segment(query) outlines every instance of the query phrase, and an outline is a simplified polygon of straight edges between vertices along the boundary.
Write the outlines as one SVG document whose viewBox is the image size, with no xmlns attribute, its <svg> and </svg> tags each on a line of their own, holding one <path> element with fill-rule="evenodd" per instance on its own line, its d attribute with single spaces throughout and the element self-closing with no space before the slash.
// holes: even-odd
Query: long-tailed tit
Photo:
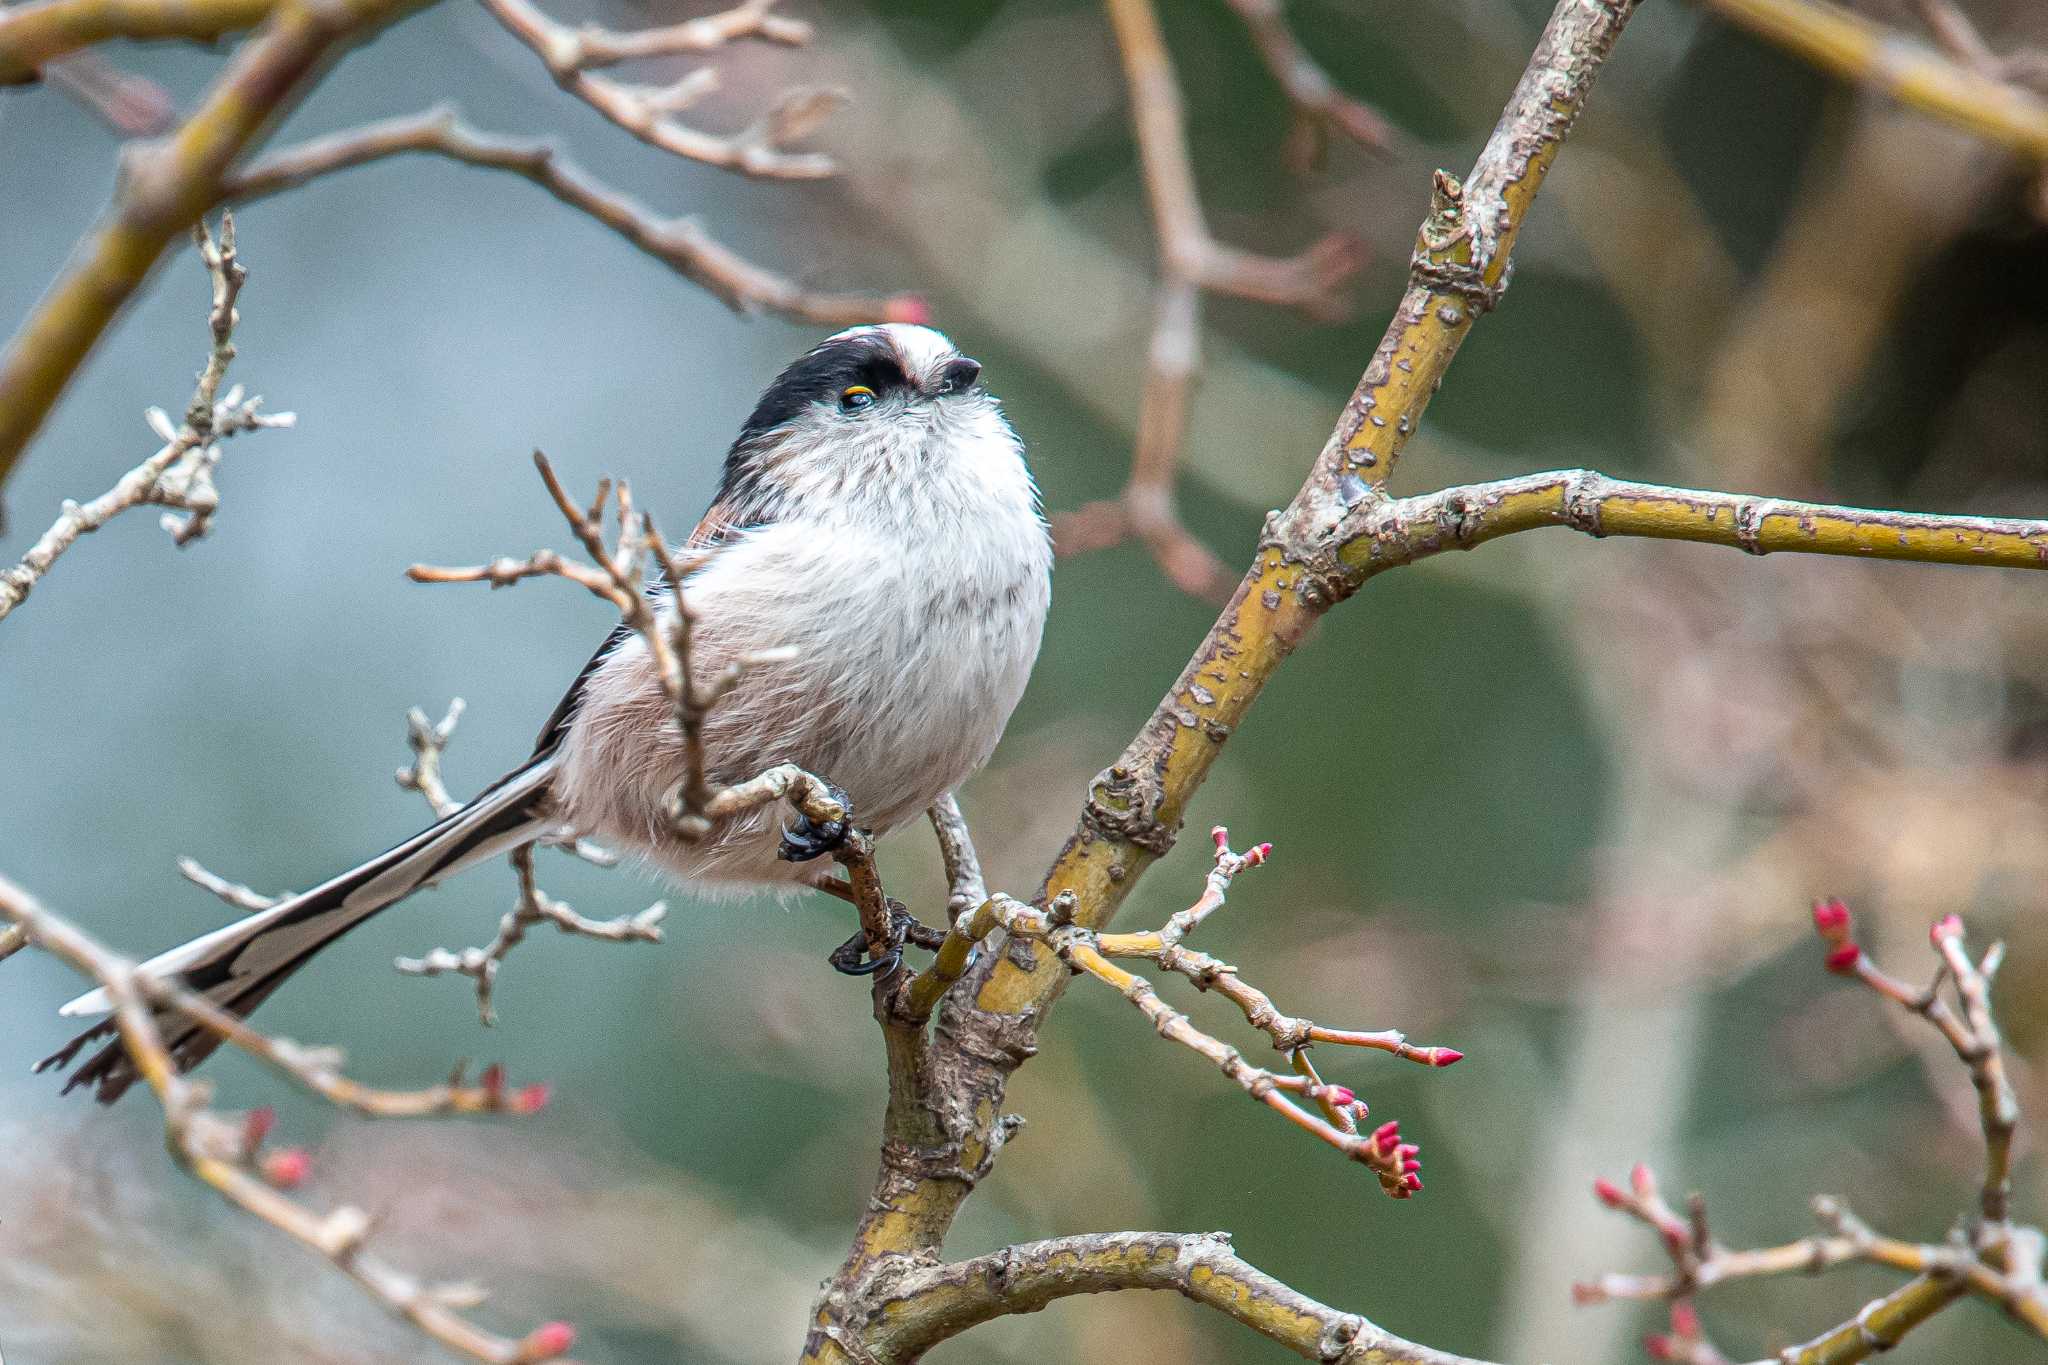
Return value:
<svg viewBox="0 0 2048 1365">
<path fill-rule="evenodd" d="M 861 827 L 883 834 L 912 820 L 986 762 L 1023 690 L 1038 651 L 1050 593 L 1051 544 L 1020 442 L 979 380 L 980 366 L 932 329 L 902 324 L 856 328 L 831 337 L 789 366 L 768 388 L 729 451 L 716 497 L 690 542 L 703 558 L 683 586 L 694 617 L 693 665 L 711 672 L 741 657 L 768 654 L 703 721 L 708 778 L 721 785 L 791 762 L 842 787 Z M 786 830 L 773 810 L 754 809 L 693 842 L 677 837 L 662 813 L 685 773 L 684 744 L 642 638 L 622 625 L 602 644 L 545 724 L 531 758 L 455 813 L 370 861 L 304 892 L 149 960 L 144 970 L 177 977 L 234 1014 L 247 1015 L 322 948 L 382 909 L 475 863 L 569 828 L 641 855 L 667 874 L 694 883 L 789 886 L 818 880 L 835 830 Z M 109 1103 L 138 1078 L 117 1038 L 76 1069 L 65 1089 L 89 1083 Z M 165 1015 L 165 1041 L 182 1069 L 199 1063 L 220 1040 L 187 1018 Z M 107 1020 L 40 1065 L 67 1065 L 87 1043 L 113 1032 Z M 110 1002 L 97 990 L 65 1005 L 64 1014 L 105 1013 Z"/>
</svg>

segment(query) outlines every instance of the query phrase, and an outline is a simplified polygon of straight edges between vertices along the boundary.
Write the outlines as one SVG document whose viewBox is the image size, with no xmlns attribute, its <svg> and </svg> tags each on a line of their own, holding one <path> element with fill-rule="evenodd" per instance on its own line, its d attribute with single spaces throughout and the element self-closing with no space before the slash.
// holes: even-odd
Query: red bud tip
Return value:
<svg viewBox="0 0 2048 1365">
<path fill-rule="evenodd" d="M 1637 1196 L 1647 1198 L 1655 1192 L 1655 1179 L 1653 1173 L 1646 1163 L 1638 1162 L 1630 1170 L 1630 1183 Z"/>
<path fill-rule="evenodd" d="M 1660 1234 L 1668 1251 L 1675 1256 L 1685 1250 L 1691 1243 L 1691 1237 L 1688 1228 L 1674 1223 L 1668 1223 L 1659 1225 Z"/>
<path fill-rule="evenodd" d="M 1215 846 L 1220 851 L 1227 847 L 1228 834 L 1227 827 L 1219 825 L 1211 828 L 1211 836 Z"/>
<path fill-rule="evenodd" d="M 1835 938 L 1847 932 L 1851 919 L 1850 911 L 1842 900 L 1832 899 L 1815 901 L 1812 912 L 1815 929 L 1825 937 Z"/>
<path fill-rule="evenodd" d="M 521 1344 L 521 1359 L 532 1361 L 548 1361 L 562 1356 L 573 1347 L 576 1337 L 575 1329 L 569 1324 L 561 1321 L 551 1321 L 541 1325 L 528 1334 Z"/>
<path fill-rule="evenodd" d="M 882 311 L 884 322 L 920 325 L 928 325 L 932 319 L 931 308 L 922 296 L 905 294 L 892 297 L 885 301 Z"/>
<path fill-rule="evenodd" d="M 285 1148 L 266 1154 L 259 1165 L 265 1179 L 277 1187 L 289 1189 L 301 1185 L 309 1176 L 312 1164 L 310 1154 L 301 1148 Z"/>
<path fill-rule="evenodd" d="M 1419 1159 L 1411 1157 L 1402 1159 L 1401 1168 L 1404 1174 L 1420 1173 L 1421 1165 Z"/>
<path fill-rule="evenodd" d="M 1247 867 L 1260 865 L 1270 857 L 1273 846 L 1270 842 L 1263 842 L 1250 849 L 1246 856 L 1246 863 Z"/>
<path fill-rule="evenodd" d="M 245 1153 L 253 1154 L 261 1145 L 275 1126 L 276 1113 L 273 1107 L 264 1106 L 248 1112 L 244 1119 L 243 1146 Z"/>
<path fill-rule="evenodd" d="M 1431 1065 L 1438 1067 L 1447 1067 L 1463 1059 L 1465 1054 L 1457 1050 L 1444 1047 L 1431 1048 Z"/>
<path fill-rule="evenodd" d="M 538 1112 L 546 1107 L 551 1098 L 552 1086 L 546 1083 L 534 1083 L 523 1086 L 516 1092 L 511 1101 L 511 1107 L 517 1112 L 530 1114 Z"/>
<path fill-rule="evenodd" d="M 1395 1120 L 1390 1120 L 1378 1127 L 1372 1135 L 1372 1141 L 1376 1146 L 1385 1147 L 1397 1142 L 1399 1137 L 1399 1122 Z"/>
<path fill-rule="evenodd" d="M 1604 1290 L 1596 1284 L 1579 1282 L 1571 1285 L 1571 1294 L 1574 1304 L 1578 1306 L 1592 1306 L 1606 1302 L 1607 1296 Z"/>
<path fill-rule="evenodd" d="M 1643 1343 L 1645 1351 L 1653 1360 L 1670 1361 L 1679 1359 L 1678 1346 L 1670 1337 L 1660 1334 L 1650 1334 L 1645 1337 Z"/>
<path fill-rule="evenodd" d="M 1963 932 L 1963 925 L 1959 915 L 1951 913 L 1930 928 L 1930 941 L 1938 950 L 1945 938 L 1959 938 Z"/>
<path fill-rule="evenodd" d="M 1357 1097 L 1350 1088 L 1338 1085 L 1324 1086 L 1322 1097 L 1324 1101 L 1337 1108 L 1345 1108 L 1357 1103 Z"/>
<path fill-rule="evenodd" d="M 1684 1339 L 1697 1340 L 1702 1336 L 1700 1321 L 1696 1309 L 1689 1301 L 1673 1302 L 1671 1309 L 1671 1324 L 1674 1335 Z"/>
<path fill-rule="evenodd" d="M 1413 1172 L 1408 1172 L 1402 1176 L 1402 1188 L 1412 1192 L 1420 1192 L 1424 1187 L 1420 1175 Z"/>
<path fill-rule="evenodd" d="M 494 1103 L 502 1096 L 505 1074 L 502 1064 L 494 1062 L 485 1068 L 479 1079 L 479 1086 Z"/>
<path fill-rule="evenodd" d="M 1610 1208 L 1622 1208 L 1628 1203 L 1627 1197 L 1617 1185 L 1603 1177 L 1597 1177 L 1593 1183 L 1593 1190 L 1597 1199 Z"/>
<path fill-rule="evenodd" d="M 1419 1153 L 1419 1145 L 1411 1143 L 1401 1143 L 1396 1146 L 1394 1154 L 1397 1159 L 1405 1160 Z"/>
<path fill-rule="evenodd" d="M 1403 1187 L 1398 1186 L 1388 1191 L 1392 1198 L 1402 1200 L 1411 1199 L 1413 1196 L 1413 1192 Z"/>
<path fill-rule="evenodd" d="M 1848 975 L 1855 972 L 1860 962 L 1862 954 L 1860 947 L 1854 943 L 1843 943 L 1829 952 L 1825 959 L 1826 969 L 1832 973 Z"/>
</svg>

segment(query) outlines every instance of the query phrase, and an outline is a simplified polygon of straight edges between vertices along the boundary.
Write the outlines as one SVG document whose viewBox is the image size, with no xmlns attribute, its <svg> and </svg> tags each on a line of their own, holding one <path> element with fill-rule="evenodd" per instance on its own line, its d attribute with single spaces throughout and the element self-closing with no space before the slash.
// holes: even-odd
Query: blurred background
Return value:
<svg viewBox="0 0 2048 1365">
<path fill-rule="evenodd" d="M 1246 1258 L 1306 1291 L 1431 1345 L 1513 1361 L 1632 1361 L 1655 1310 L 1570 1307 L 1571 1280 L 1663 1264 L 1652 1236 L 1593 1204 L 1589 1182 L 1647 1159 L 1739 1246 L 1805 1234 L 1809 1194 L 1834 1191 L 1884 1231 L 1938 1241 L 1971 1194 L 1980 1157 L 1968 1080 L 1930 1031 L 1821 971 L 1807 901 L 1847 896 L 1882 962 L 1917 978 L 1929 921 L 1951 910 L 2012 943 L 2000 994 L 2023 1100 L 2048 1118 L 2048 639 L 2039 580 L 1986 570 L 1854 563 L 1562 534 L 1520 537 L 1374 580 L 1284 668 L 1190 813 L 1278 849 L 1200 937 L 1295 1013 L 1465 1049 L 1447 1073 L 1368 1054 L 1322 1061 L 1424 1146 L 1429 1187 L 1411 1203 L 1279 1124 L 1101 990 L 1072 990 L 1009 1099 L 1030 1121 L 956 1228 L 951 1252 L 1098 1228 L 1229 1229 Z M 624 475 L 668 527 L 694 521 L 752 398 L 821 329 L 742 318 L 521 181 L 432 160 L 381 163 L 248 208 L 238 379 L 301 422 L 227 447 L 216 533 L 179 553 L 140 511 L 76 548 L 0 632 L 0 869 L 118 948 L 151 951 L 219 923 L 226 909 L 172 872 L 181 853 L 265 891 L 306 886 L 423 824 L 419 799 L 394 787 L 406 708 L 469 701 L 447 768 L 460 793 L 511 765 L 609 620 L 602 605 L 560 582 L 501 591 L 408 585 L 406 564 L 474 562 L 568 539 L 529 471 L 539 445 L 576 488 Z M 1408 491 L 1571 464 L 1629 477 L 1926 509 L 2041 515 L 2048 476 L 2048 240 L 2027 175 L 1981 142 L 1852 90 L 1676 2 L 1635 19 L 1520 241 L 1513 291 L 1464 348 L 1395 482 Z M 548 854 L 543 883 L 592 916 L 672 902 L 665 944 L 620 946 L 542 935 L 510 958 L 485 1032 L 465 980 L 398 977 L 392 957 L 486 940 L 513 895 L 509 872 L 484 867 L 366 927 L 263 1011 L 270 1031 L 345 1046 L 360 1078 L 420 1085 L 468 1055 L 558 1087 L 537 1119 L 376 1125 L 336 1118 L 229 1056 L 208 1068 L 227 1106 L 277 1102 L 283 1136 L 315 1146 L 313 1198 L 363 1203 L 399 1264 L 489 1284 L 495 1326 L 572 1319 L 585 1360 L 742 1365 L 793 1358 L 816 1285 L 842 1255 L 875 1162 L 883 1063 L 865 992 L 822 961 L 849 930 L 837 901 L 717 905 Z M 1114 494 L 1128 471 L 1155 259 L 1113 46 L 1093 5 L 932 1 L 790 7 L 821 26 L 812 48 L 732 47 L 700 124 L 736 128 L 790 83 L 843 83 L 855 103 L 818 136 L 845 173 L 810 186 L 739 181 L 639 146 L 568 97 L 479 8 L 437 5 L 340 64 L 272 144 L 451 99 L 487 130 L 560 135 L 591 172 L 822 288 L 920 291 L 1007 403 L 1053 511 Z M 1347 322 L 1213 301 L 1182 491 L 1191 529 L 1235 565 L 1316 453 L 1398 297 L 1432 167 L 1468 168 L 1546 17 L 1538 0 L 1298 1 L 1288 11 L 1309 50 L 1401 133 L 1389 156 L 1337 141 L 1306 174 L 1285 164 L 1289 111 L 1226 5 L 1167 6 L 1205 206 L 1221 240 L 1282 253 L 1339 229 L 1369 244 Z M 34 953 L 8 964 L 0 1005 L 0 1349 L 11 1364 L 439 1360 L 328 1268 L 174 1172 L 147 1101 L 104 1112 L 25 1068 L 68 1035 L 52 1011 L 78 984 Z M 1042 662 L 996 760 L 963 794 L 993 884 L 1028 895 L 1101 769 L 1148 712 L 1213 617 L 1130 546 L 1061 563 Z M 155 448 L 142 409 L 182 407 L 204 350 L 205 272 L 181 249 L 93 357 L 8 487 L 10 562 L 66 497 L 89 498 Z M 24 317 L 111 192 L 114 138 L 54 90 L 0 96 L 0 318 Z M 1176 1298 L 1125 1294 L 990 1324 L 934 1360 L 1278 1362 L 1286 1353 Z M 1750 1359 L 1847 1317 L 1889 1279 L 1857 1271 L 1722 1290 L 1702 1305 L 1719 1344 Z M 1902 1360 L 2017 1362 L 2041 1348 L 1992 1312 L 1965 1305 L 1915 1335 Z M 1142 885 L 1122 923 L 1152 926 L 1197 894 L 1208 841 L 1193 837 Z M 943 882 L 922 828 L 885 848 L 890 890 L 934 918 Z M 169 46 L 113 54 L 190 105 L 219 58 Z M 2048 13 L 2021 0 L 1966 0 L 1999 48 L 2048 42 Z M 666 3 L 550 11 L 632 29 L 689 13 Z M 1163 986 L 1215 1032 L 1253 1044 L 1224 1004 Z M 2020 1164 L 2019 1210 L 2048 1212 L 2042 1162 Z"/>
</svg>

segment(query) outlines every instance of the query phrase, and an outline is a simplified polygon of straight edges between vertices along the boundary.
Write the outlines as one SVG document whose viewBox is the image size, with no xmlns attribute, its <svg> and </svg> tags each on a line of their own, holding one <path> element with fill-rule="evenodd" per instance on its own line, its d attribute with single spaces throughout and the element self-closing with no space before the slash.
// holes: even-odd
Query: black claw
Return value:
<svg viewBox="0 0 2048 1365">
<path fill-rule="evenodd" d="M 828 785 L 828 791 L 847 813 L 844 819 L 817 824 L 800 812 L 794 825 L 785 827 L 778 851 L 778 858 L 785 861 L 798 862 L 809 861 L 833 852 L 845 843 L 852 831 L 852 805 L 846 793 L 838 787 Z"/>
<path fill-rule="evenodd" d="M 837 971 L 848 976 L 868 976 L 893 970 L 901 961 L 902 951 L 900 946 L 893 947 L 881 957 L 863 961 L 868 945 L 864 930 L 856 933 L 828 956 L 828 963 Z"/>
</svg>

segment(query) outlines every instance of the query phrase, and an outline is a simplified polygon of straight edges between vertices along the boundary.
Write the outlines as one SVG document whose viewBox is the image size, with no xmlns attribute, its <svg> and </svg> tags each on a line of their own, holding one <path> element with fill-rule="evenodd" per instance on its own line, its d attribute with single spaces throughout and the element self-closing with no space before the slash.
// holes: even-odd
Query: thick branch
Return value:
<svg viewBox="0 0 2048 1365">
<path fill-rule="evenodd" d="M 880 1281 L 877 1298 L 881 1310 L 867 1343 L 878 1362 L 913 1361 L 939 1343 L 994 1318 L 1039 1310 L 1066 1297 L 1126 1290 L 1167 1290 L 1214 1309 L 1309 1360 L 1357 1365 L 1483 1365 L 1470 1359 L 1407 1341 L 1356 1315 L 1326 1307 L 1237 1257 L 1226 1234 L 1123 1232 L 1068 1237 L 1014 1246 L 971 1260 L 910 1268 Z"/>
<path fill-rule="evenodd" d="M 112 39 L 188 39 L 205 43 L 261 23 L 276 6 L 277 0 L 47 0 L 0 8 L 0 85 L 34 81 L 44 63 Z"/>
<path fill-rule="evenodd" d="M 333 172 L 406 153 L 430 154 L 468 165 L 509 172 L 542 188 L 562 203 L 592 217 L 632 244 L 742 313 L 766 312 L 832 326 L 884 321 L 916 322 L 928 316 L 922 300 L 909 294 L 886 298 L 813 292 L 742 257 L 713 239 L 693 217 L 661 218 L 632 199 L 597 182 L 550 142 L 494 136 L 467 127 L 452 108 L 444 106 L 339 132 L 271 154 L 229 178 L 223 193 L 235 203 L 265 197 Z"/>
</svg>

